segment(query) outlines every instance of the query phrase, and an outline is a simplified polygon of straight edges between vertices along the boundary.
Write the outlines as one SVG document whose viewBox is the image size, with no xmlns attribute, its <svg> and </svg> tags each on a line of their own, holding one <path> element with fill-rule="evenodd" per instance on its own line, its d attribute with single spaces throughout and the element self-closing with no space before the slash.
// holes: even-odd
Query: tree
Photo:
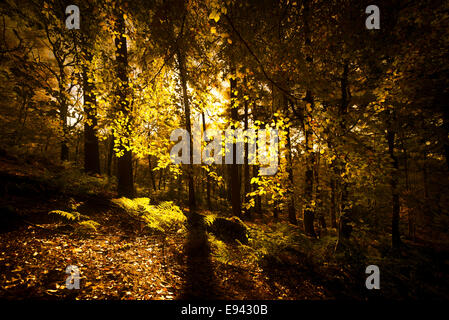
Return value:
<svg viewBox="0 0 449 320">
<path fill-rule="evenodd" d="M 128 79 L 128 53 L 126 36 L 125 15 L 119 7 L 114 11 L 115 17 L 115 30 L 116 34 L 115 41 L 116 53 L 115 51 L 116 63 L 116 71 L 118 79 L 118 83 L 116 87 L 117 109 L 117 124 L 121 129 L 122 136 L 116 137 L 118 163 L 118 192 L 119 196 L 123 196 L 131 198 L 134 197 L 134 188 L 132 158 L 132 152 L 130 148 L 131 126 L 131 110 Z"/>
</svg>

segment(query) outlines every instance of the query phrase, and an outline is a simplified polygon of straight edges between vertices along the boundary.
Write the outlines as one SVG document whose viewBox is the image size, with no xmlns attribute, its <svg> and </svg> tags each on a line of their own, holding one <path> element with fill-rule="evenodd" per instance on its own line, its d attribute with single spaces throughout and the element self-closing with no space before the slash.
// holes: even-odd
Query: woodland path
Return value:
<svg viewBox="0 0 449 320">
<path fill-rule="evenodd" d="M 299 272 L 293 282 L 291 272 L 287 267 L 277 270 L 250 269 L 222 263 L 214 259 L 207 238 L 202 215 L 190 215 L 187 225 L 188 234 L 143 234 L 141 225 L 130 219 L 128 215 L 109 202 L 113 195 L 100 195 L 76 197 L 61 193 L 51 184 L 43 183 L 39 177 L 43 172 L 3 159 L 0 163 L 1 188 L 0 207 L 3 219 L 0 232 L 0 298 L 68 299 L 320 299 L 330 297 L 319 282 L 310 278 L 310 274 Z M 48 212 L 57 208 L 63 208 L 74 199 L 83 203 L 77 210 L 100 224 L 97 232 L 89 235 L 81 235 L 74 232 L 72 228 L 51 217 Z M 79 290 L 65 290 L 66 268 L 71 264 L 80 268 L 81 286 Z"/>
</svg>

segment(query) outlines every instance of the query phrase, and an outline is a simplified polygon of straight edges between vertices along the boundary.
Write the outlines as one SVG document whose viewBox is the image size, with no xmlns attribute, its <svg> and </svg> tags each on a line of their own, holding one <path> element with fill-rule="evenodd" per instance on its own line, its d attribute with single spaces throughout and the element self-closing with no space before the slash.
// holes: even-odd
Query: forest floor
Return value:
<svg viewBox="0 0 449 320">
<path fill-rule="evenodd" d="M 142 225 L 131 219 L 125 211 L 111 203 L 113 193 L 68 195 L 52 189 L 53 185 L 43 182 L 39 177 L 48 174 L 42 167 L 19 164 L 13 159 L 0 159 L 0 170 L 3 195 L 0 199 L 1 214 L 0 247 L 0 298 L 13 299 L 233 299 L 362 299 L 369 298 L 370 294 L 363 294 L 365 274 L 361 273 L 358 280 L 342 268 L 329 264 L 318 268 L 309 261 L 306 256 L 295 251 L 285 252 L 281 264 L 278 260 L 257 264 L 248 264 L 235 258 L 225 262 L 214 254 L 203 222 L 193 218 L 188 220 L 186 232 L 178 232 L 149 234 L 142 232 Z M 96 232 L 86 233 L 75 232 L 73 228 L 48 214 L 52 210 L 67 207 L 67 203 L 74 200 L 80 203 L 77 211 L 99 224 Z M 80 289 L 69 290 L 64 286 L 68 275 L 65 271 L 68 265 L 77 265 L 80 271 Z M 258 227 L 259 221 L 247 222 L 249 227 Z M 379 294 L 370 297 L 379 298 Z"/>
</svg>

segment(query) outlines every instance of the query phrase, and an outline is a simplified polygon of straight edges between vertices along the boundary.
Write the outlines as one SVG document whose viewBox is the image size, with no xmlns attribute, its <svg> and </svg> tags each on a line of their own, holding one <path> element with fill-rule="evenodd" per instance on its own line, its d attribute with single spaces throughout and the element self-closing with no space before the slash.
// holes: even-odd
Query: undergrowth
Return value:
<svg viewBox="0 0 449 320">
<path fill-rule="evenodd" d="M 131 199 L 123 197 L 118 199 L 114 199 L 111 201 L 132 216 L 145 222 L 147 227 L 151 230 L 165 233 L 168 232 L 183 232 L 186 230 L 185 223 L 187 219 L 180 208 L 171 201 L 166 201 L 156 205 L 150 205 L 150 198 L 139 198 Z"/>
<path fill-rule="evenodd" d="M 70 212 L 65 211 L 61 210 L 53 210 L 48 213 L 54 215 L 61 217 L 69 223 L 75 223 L 75 232 L 82 234 L 88 234 L 97 232 L 100 225 L 97 221 L 92 220 L 76 211 Z"/>
</svg>

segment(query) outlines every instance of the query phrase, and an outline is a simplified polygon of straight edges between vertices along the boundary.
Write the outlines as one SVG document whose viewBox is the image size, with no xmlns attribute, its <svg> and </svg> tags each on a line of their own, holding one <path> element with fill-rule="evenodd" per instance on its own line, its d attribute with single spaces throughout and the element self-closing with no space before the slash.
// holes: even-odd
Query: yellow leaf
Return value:
<svg viewBox="0 0 449 320">
<path fill-rule="evenodd" d="M 216 34 L 216 28 L 215 27 L 211 27 L 210 31 L 211 31 L 212 34 Z"/>
<path fill-rule="evenodd" d="M 216 22 L 218 22 L 220 18 L 220 14 L 215 11 L 212 11 L 209 16 L 209 19 L 213 19 Z"/>
</svg>

